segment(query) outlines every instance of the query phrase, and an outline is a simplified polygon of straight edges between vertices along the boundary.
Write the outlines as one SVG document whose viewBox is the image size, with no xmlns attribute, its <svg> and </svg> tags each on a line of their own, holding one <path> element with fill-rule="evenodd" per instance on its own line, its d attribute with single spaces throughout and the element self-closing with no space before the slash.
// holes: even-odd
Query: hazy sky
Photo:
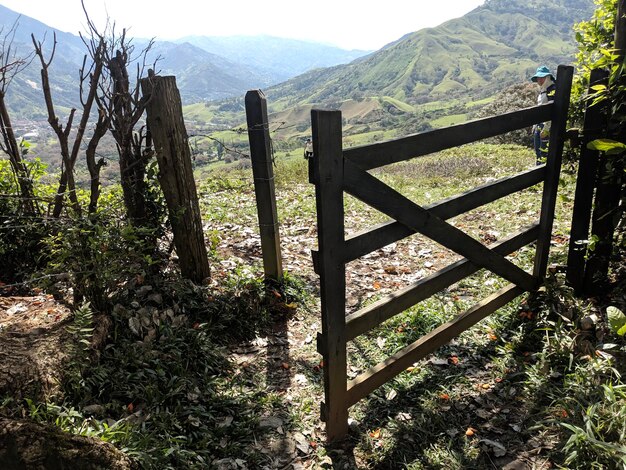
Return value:
<svg viewBox="0 0 626 470">
<path fill-rule="evenodd" d="M 427 27 L 436 26 L 449 19 L 461 16 L 482 4 L 485 0 L 317 0 L 306 2 L 295 0 L 270 0 L 253 2 L 249 0 L 176 0 L 172 1 L 154 0 L 84 0 L 91 17 L 99 27 L 104 25 L 104 19 L 108 16 L 115 21 L 118 27 L 127 27 L 133 37 L 156 37 L 162 39 L 175 39 L 188 35 L 222 36 L 227 35 L 252 35 L 261 34 L 322 42 L 350 49 L 377 49 L 407 33 Z M 79 0 L 0 0 L 0 4 L 63 31 L 74 33 L 84 29 L 85 20 Z"/>
</svg>

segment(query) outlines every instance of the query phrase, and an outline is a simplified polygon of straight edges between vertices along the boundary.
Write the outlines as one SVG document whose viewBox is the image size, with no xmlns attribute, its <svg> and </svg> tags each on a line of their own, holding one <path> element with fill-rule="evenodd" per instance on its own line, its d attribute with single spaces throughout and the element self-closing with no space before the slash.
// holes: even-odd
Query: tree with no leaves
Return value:
<svg viewBox="0 0 626 470">
<path fill-rule="evenodd" d="M 103 52 L 104 67 L 97 98 L 99 107 L 109 117 L 108 126 L 117 145 L 122 187 L 127 214 L 132 223 L 139 226 L 150 226 L 154 217 L 147 203 L 146 167 L 152 157 L 152 149 L 150 136 L 145 127 L 136 128 L 145 111 L 146 101 L 140 94 L 139 82 L 147 72 L 147 55 L 153 45 L 153 41 L 136 54 L 132 40 L 128 38 L 126 28 L 118 34 L 114 23 L 107 22 L 103 33 L 99 31 L 89 17 L 83 2 L 81 2 L 86 16 L 91 39 L 105 45 Z M 136 68 L 132 83 L 128 70 L 131 63 Z"/>
<path fill-rule="evenodd" d="M 16 30 L 18 26 L 17 20 L 7 32 L 0 28 L 0 130 L 2 139 L 0 139 L 0 151 L 8 155 L 12 170 L 15 176 L 21 202 L 20 206 L 26 215 L 34 215 L 40 212 L 34 196 L 33 183 L 26 165 L 22 157 L 22 148 L 18 143 L 12 125 L 5 99 L 7 91 L 14 77 L 27 67 L 32 60 L 32 56 L 24 58 L 19 58 L 14 55 L 13 42 Z"/>
</svg>

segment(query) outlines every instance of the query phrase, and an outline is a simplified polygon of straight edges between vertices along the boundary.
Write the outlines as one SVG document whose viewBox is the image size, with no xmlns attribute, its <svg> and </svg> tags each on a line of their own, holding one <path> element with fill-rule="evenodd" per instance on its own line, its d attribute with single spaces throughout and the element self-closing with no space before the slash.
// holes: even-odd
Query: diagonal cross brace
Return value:
<svg viewBox="0 0 626 470">
<path fill-rule="evenodd" d="M 407 198 L 345 158 L 344 161 L 344 189 L 353 196 L 396 220 L 412 230 L 423 234 L 447 248 L 463 256 L 476 265 L 487 269 L 515 284 L 527 291 L 534 291 L 538 283 L 538 279 L 527 273 L 504 257 L 496 253 L 462 231 Z"/>
</svg>

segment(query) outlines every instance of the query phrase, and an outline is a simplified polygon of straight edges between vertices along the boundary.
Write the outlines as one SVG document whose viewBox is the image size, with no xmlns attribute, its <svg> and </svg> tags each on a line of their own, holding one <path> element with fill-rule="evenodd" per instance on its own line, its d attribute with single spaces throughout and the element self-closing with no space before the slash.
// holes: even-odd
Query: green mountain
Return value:
<svg viewBox="0 0 626 470">
<path fill-rule="evenodd" d="M 378 51 L 346 65 L 314 70 L 266 90 L 267 99 L 278 109 L 301 103 L 335 105 L 347 99 L 361 100 L 365 97 L 390 97 L 411 105 L 462 96 L 476 98 L 489 96 L 508 85 L 526 80 L 540 63 L 555 68 L 560 63 L 571 63 L 575 50 L 573 24 L 590 17 L 594 8 L 593 0 L 487 0 L 485 4 L 460 18 L 451 20 L 437 27 L 424 29 L 408 34 Z"/>
</svg>

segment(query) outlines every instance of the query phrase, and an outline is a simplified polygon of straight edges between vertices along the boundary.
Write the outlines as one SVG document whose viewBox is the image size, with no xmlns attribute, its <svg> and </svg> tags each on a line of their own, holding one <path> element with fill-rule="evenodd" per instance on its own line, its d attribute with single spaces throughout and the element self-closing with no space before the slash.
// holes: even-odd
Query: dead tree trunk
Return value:
<svg viewBox="0 0 626 470">
<path fill-rule="evenodd" d="M 41 80 L 43 93 L 48 114 L 48 121 L 58 138 L 62 157 L 62 174 L 59 185 L 59 189 L 55 197 L 55 204 L 53 213 L 54 217 L 59 217 L 62 209 L 64 196 L 66 191 L 68 192 L 72 207 L 76 214 L 80 215 L 80 207 L 75 189 L 74 170 L 69 148 L 69 137 L 76 111 L 75 107 L 71 109 L 65 128 L 60 122 L 56 114 L 52 98 L 52 94 L 49 79 L 48 69 L 54 57 L 56 49 L 56 33 L 53 37 L 53 42 L 52 51 L 48 60 L 44 58 L 43 48 L 41 43 L 36 40 L 34 34 L 30 34 L 34 46 L 36 55 L 38 56 L 41 64 Z"/>
<path fill-rule="evenodd" d="M 159 167 L 159 179 L 167 204 L 174 237 L 174 242 L 180 262 L 181 272 L 184 277 L 198 283 L 210 276 L 210 272 L 204 238 L 197 193 L 192 169 L 191 152 L 188 143 L 188 137 L 183 118 L 181 100 L 174 76 L 151 76 L 141 80 L 142 93 L 147 100 L 147 122 L 152 138 Z"/>
<path fill-rule="evenodd" d="M 101 139 L 106 133 L 109 127 L 110 119 L 104 110 L 99 109 L 99 117 L 92 136 L 88 143 L 86 151 L 86 159 L 88 170 L 90 174 L 90 184 L 91 188 L 90 197 L 90 201 L 88 211 L 90 215 L 95 214 L 100 194 L 100 169 L 107 164 L 103 157 L 96 161 L 96 153 L 97 147 Z"/>
<path fill-rule="evenodd" d="M 28 169 L 22 158 L 21 152 L 15 136 L 9 114 L 4 99 L 4 92 L 0 89 L 0 132 L 2 136 L 2 143 L 0 143 L 0 149 L 8 154 L 10 163 L 16 178 L 18 188 L 21 198 L 21 205 L 24 211 L 28 215 L 35 215 L 39 213 L 39 209 L 36 203 L 34 193 L 33 182 L 29 174 Z"/>
<path fill-rule="evenodd" d="M 133 130 L 144 110 L 144 103 L 136 99 L 135 93 L 131 91 L 127 64 L 129 60 L 129 52 L 122 47 L 108 62 L 108 68 L 112 83 L 111 105 L 111 132 L 117 143 L 122 187 L 125 204 L 129 217 L 134 224 L 141 226 L 149 225 L 146 203 L 146 194 L 145 173 L 147 161 L 141 151 L 141 145 L 137 148 L 133 146 Z M 126 41 L 123 36 L 120 42 Z"/>
<path fill-rule="evenodd" d="M 27 215 L 39 215 L 39 208 L 34 196 L 34 186 L 28 168 L 23 159 L 22 151 L 14 133 L 7 105 L 5 99 L 8 88 L 15 77 L 19 74 L 31 63 L 32 55 L 23 59 L 15 57 L 13 43 L 18 24 L 17 19 L 7 31 L 0 27 L 0 152 L 6 153 L 9 158 L 10 164 L 14 174 L 20 198 L 20 210 Z"/>
</svg>

